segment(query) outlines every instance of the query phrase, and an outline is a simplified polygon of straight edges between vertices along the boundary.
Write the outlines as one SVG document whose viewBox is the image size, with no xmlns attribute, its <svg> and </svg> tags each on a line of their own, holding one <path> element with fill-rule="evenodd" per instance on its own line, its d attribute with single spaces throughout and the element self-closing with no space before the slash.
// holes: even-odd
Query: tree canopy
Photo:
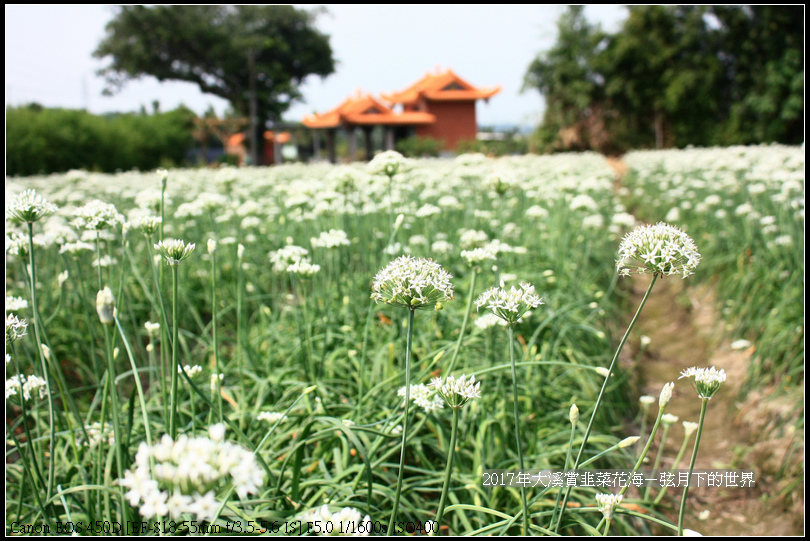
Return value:
<svg viewBox="0 0 810 541">
<path fill-rule="evenodd" d="M 545 150 L 583 148 L 614 152 L 630 148 L 775 142 L 798 144 L 803 141 L 803 43 L 804 25 L 803 6 L 632 6 L 621 30 L 610 35 L 587 23 L 581 7 L 571 6 L 559 19 L 557 44 L 531 62 L 524 79 L 524 89 L 535 88 L 546 98 L 547 109 L 536 139 Z"/>
<path fill-rule="evenodd" d="M 298 86 L 310 75 L 327 76 L 334 72 L 335 64 L 329 38 L 313 26 L 320 11 L 305 11 L 286 5 L 220 6 L 167 6 L 120 6 L 114 18 L 107 24 L 105 36 L 94 52 L 96 58 L 111 58 L 111 63 L 99 71 L 106 79 L 106 92 L 117 92 L 130 80 L 150 75 L 161 81 L 171 80 L 186 81 L 197 84 L 201 91 L 224 98 L 241 114 L 250 117 L 251 89 L 255 90 L 255 116 L 260 120 L 256 131 L 263 132 L 267 121 L 275 121 L 296 101 L 302 99 Z"/>
</svg>

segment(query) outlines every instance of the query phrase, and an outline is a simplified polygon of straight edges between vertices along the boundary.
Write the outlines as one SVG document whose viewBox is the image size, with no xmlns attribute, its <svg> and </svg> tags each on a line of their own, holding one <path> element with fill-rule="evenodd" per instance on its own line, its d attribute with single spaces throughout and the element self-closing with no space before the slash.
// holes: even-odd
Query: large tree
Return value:
<svg viewBox="0 0 810 541">
<path fill-rule="evenodd" d="M 174 6 L 120 6 L 114 18 L 107 25 L 105 38 L 100 42 L 93 56 L 100 58 L 111 58 L 111 63 L 99 72 L 106 77 L 106 92 L 117 92 L 130 80 L 150 75 L 160 80 L 178 80 L 196 83 L 203 92 L 219 96 L 229 101 L 238 112 L 255 120 L 252 131 L 257 147 L 257 156 L 263 156 L 263 132 L 267 126 L 277 122 L 292 103 L 302 98 L 298 88 L 308 75 L 327 76 L 334 72 L 335 63 L 328 37 L 313 27 L 319 11 L 304 11 L 285 5 L 239 6 Z"/>
<path fill-rule="evenodd" d="M 598 139 L 595 128 L 602 123 L 602 111 L 599 101 L 603 81 L 592 65 L 605 35 L 598 26 L 591 25 L 586 19 L 583 6 L 569 6 L 559 19 L 557 25 L 558 34 L 556 43 L 551 49 L 538 55 L 529 66 L 524 77 L 523 91 L 536 88 L 544 97 L 546 106 L 542 125 L 537 134 L 540 145 L 546 149 L 560 148 L 573 149 L 584 149 L 599 146 L 593 139 Z"/>
</svg>

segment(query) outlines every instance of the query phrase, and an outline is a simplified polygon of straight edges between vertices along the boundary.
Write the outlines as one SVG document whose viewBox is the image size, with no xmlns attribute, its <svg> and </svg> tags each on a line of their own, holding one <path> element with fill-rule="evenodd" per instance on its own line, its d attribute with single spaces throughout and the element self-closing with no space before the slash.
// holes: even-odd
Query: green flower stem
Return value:
<svg viewBox="0 0 810 541">
<path fill-rule="evenodd" d="M 242 345 L 243 339 L 242 334 L 242 319 L 243 290 L 244 286 L 243 281 L 243 271 L 242 267 L 243 263 L 242 259 L 237 258 L 237 302 L 236 309 L 237 315 L 236 342 L 236 355 L 240 377 L 240 383 L 241 385 L 242 365 L 242 358 L 243 354 L 242 349 Z"/>
<path fill-rule="evenodd" d="M 574 437 L 576 429 L 576 424 L 572 423 L 570 435 L 568 444 L 566 457 L 564 465 L 564 469 L 567 469 L 569 464 L 573 442 Z M 549 524 L 549 530 L 553 526 L 559 507 L 563 491 L 559 490 L 557 493 L 557 496 L 552 514 L 551 520 Z M 617 445 L 613 447 L 619 447 Z"/>
<path fill-rule="evenodd" d="M 683 526 L 685 514 L 687 496 L 692 473 L 694 469 L 695 464 L 705 419 L 706 412 L 708 403 L 708 399 L 702 398 L 701 408 L 698 428 L 689 470 L 687 486 L 684 488 L 680 507 L 678 525 L 678 535 L 683 537 Z"/>
<path fill-rule="evenodd" d="M 456 362 L 463 340 L 469 319 L 472 307 L 474 295 L 476 280 L 478 272 L 477 268 L 473 266 L 467 305 L 459 336 L 451 360 L 445 374 L 452 374 L 455 367 Z"/>
<path fill-rule="evenodd" d="M 98 289 L 100 292 L 103 288 L 102 268 L 101 263 L 100 240 L 100 231 L 96 230 L 96 253 L 97 257 L 98 277 Z"/>
<path fill-rule="evenodd" d="M 451 438 L 448 453 L 444 484 L 437 514 L 436 521 L 436 527 L 432 530 L 431 535 L 436 535 L 441 525 L 442 520 L 446 504 L 452 472 L 452 469 L 457 438 L 459 413 L 459 408 L 453 407 L 452 412 L 453 416 L 452 421 Z"/>
<path fill-rule="evenodd" d="M 314 383 L 311 365 L 312 356 L 310 353 L 311 343 L 308 337 L 308 322 L 306 316 L 305 298 L 298 295 L 296 286 L 295 273 L 289 273 L 294 301 L 296 305 L 296 321 L 298 328 L 302 363 L 308 383 Z"/>
<path fill-rule="evenodd" d="M 213 338 L 213 345 L 216 369 L 217 373 L 216 377 L 219 378 L 219 374 L 223 373 L 219 356 L 217 326 L 218 313 L 217 304 L 217 278 L 216 253 L 211 254 L 212 262 L 212 316 Z M 222 392 L 218 392 L 216 396 L 218 408 L 218 420 L 222 423 L 223 415 Z"/>
<path fill-rule="evenodd" d="M 107 367 L 108 376 L 107 381 L 110 387 L 111 409 L 111 414 L 113 422 L 115 443 L 114 444 L 118 475 L 122 477 L 125 470 L 124 465 L 122 452 L 123 438 L 119 416 L 118 392 L 115 383 L 115 369 L 112 342 L 110 334 L 110 326 L 105 324 L 104 327 L 108 362 Z M 123 518 L 124 522 L 129 520 L 129 510 L 123 487 L 120 487 L 120 496 Z M 137 381 L 138 376 L 136 371 L 135 376 Z M 103 424 L 101 428 L 103 433 Z"/>
<path fill-rule="evenodd" d="M 171 375 L 170 409 L 169 428 L 170 437 L 176 441 L 177 429 L 178 384 L 178 300 L 178 266 L 172 266 L 172 302 L 173 306 L 172 313 L 172 361 L 169 368 Z"/>
<path fill-rule="evenodd" d="M 395 534 L 394 526 L 397 516 L 403 478 L 406 440 L 408 430 L 409 418 L 410 386 L 410 370 L 413 328 L 415 309 L 408 308 L 408 325 L 406 346 L 405 369 L 406 374 L 405 391 L 404 417 L 401 444 L 399 469 L 394 501 L 391 516 L 388 527 L 388 536 Z"/>
<path fill-rule="evenodd" d="M 114 319 L 129 359 L 139 399 L 147 444 L 151 447 L 152 441 L 149 420 L 146 404 L 145 397 L 139 375 L 130 344 L 126 337 L 117 315 Z"/>
<path fill-rule="evenodd" d="M 656 272 L 653 276 L 649 286 L 634 316 L 621 340 L 608 369 L 608 374 L 604 379 L 601 389 L 594 407 L 584 436 L 579 450 L 573 466 L 574 470 L 578 469 L 588 439 L 594 423 L 595 417 L 605 393 L 606 388 L 620 354 L 637 320 L 645 305 L 659 275 Z M 555 532 L 558 532 L 564 516 L 568 499 L 571 491 L 572 486 L 569 486 L 566 491 L 562 506 L 559 520 L 555 528 Z"/>
<path fill-rule="evenodd" d="M 631 480 L 635 473 L 639 470 L 650 448 L 658 429 L 662 417 L 665 409 L 659 407 L 659 411 L 654 425 L 648 440 L 633 469 L 630 475 Z M 630 485 L 628 484 L 623 487 L 619 493 L 619 495 L 623 495 L 628 489 Z"/>
<path fill-rule="evenodd" d="M 608 534 L 611 522 L 611 519 L 606 519 L 605 522 L 605 529 L 603 535 L 604 537 L 608 536 Z"/>
<path fill-rule="evenodd" d="M 521 441 L 519 415 L 519 408 L 517 382 L 514 348 L 514 329 L 512 323 L 508 327 L 508 333 L 512 378 L 515 429 L 516 439 L 516 444 L 519 461 L 519 469 L 524 472 L 524 462 L 521 447 Z M 521 494 L 523 514 L 523 535 L 529 535 L 529 518 L 526 491 L 525 485 L 521 485 Z"/>
<path fill-rule="evenodd" d="M 33 223 L 28 221 L 29 243 L 29 267 L 32 307 L 34 318 L 34 327 L 38 353 L 43 375 L 46 381 L 49 412 L 50 437 L 49 441 L 50 451 L 49 469 L 45 500 L 49 501 L 53 493 L 55 470 L 55 444 L 56 440 L 55 429 L 55 412 L 53 396 L 53 385 L 48 364 L 42 349 L 42 340 L 40 328 L 40 320 L 36 292 L 36 269 L 34 261 Z M 43 515 L 47 516 L 44 509 L 42 509 Z"/>
<path fill-rule="evenodd" d="M 668 433 L 672 425 L 668 423 L 664 425 L 662 435 L 661 442 L 659 446 L 653 466 L 653 471 L 657 471 L 661 463 L 661 459 L 663 454 L 664 447 L 667 439 Z M 645 491 L 644 496 L 644 501 L 648 501 L 650 491 L 650 487 L 648 486 Z"/>
<path fill-rule="evenodd" d="M 649 411 L 649 404 L 643 404 L 641 407 L 641 421 L 639 435 L 642 439 L 646 431 L 648 413 Z M 640 452 L 641 442 L 640 438 L 634 447 L 636 452 Z"/>
<path fill-rule="evenodd" d="M 691 435 L 688 438 L 685 434 L 682 444 L 676 457 L 673 464 L 672 469 L 677 469 L 686 451 Z M 654 501 L 654 505 L 659 504 L 662 499 L 667 491 L 668 487 L 664 486 Z"/>
<path fill-rule="evenodd" d="M 162 400 L 164 411 L 164 419 L 169 419 L 169 405 L 166 395 L 166 357 L 165 353 L 166 345 L 170 344 L 168 336 L 168 330 L 169 326 L 161 286 L 162 265 L 158 264 L 160 271 L 156 270 L 153 258 L 150 255 L 150 267 L 155 281 L 158 303 L 158 312 L 159 310 L 161 340 L 160 345 L 160 376 Z"/>
</svg>

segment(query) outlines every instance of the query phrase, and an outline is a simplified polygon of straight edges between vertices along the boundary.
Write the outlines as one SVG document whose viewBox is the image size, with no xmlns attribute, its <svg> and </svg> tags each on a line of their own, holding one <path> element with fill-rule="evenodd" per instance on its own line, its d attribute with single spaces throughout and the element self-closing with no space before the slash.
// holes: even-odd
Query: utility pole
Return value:
<svg viewBox="0 0 810 541">
<path fill-rule="evenodd" d="M 260 164 L 258 158 L 258 143 L 256 140 L 258 119 L 256 93 L 256 80 L 255 57 L 254 50 L 248 47 L 249 87 L 250 137 L 250 149 L 251 165 L 255 166 Z"/>
</svg>

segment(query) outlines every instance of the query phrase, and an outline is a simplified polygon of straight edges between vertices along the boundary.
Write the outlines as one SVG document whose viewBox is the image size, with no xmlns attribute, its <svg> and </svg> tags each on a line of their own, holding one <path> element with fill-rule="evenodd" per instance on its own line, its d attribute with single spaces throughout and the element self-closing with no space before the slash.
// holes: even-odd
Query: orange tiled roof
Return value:
<svg viewBox="0 0 810 541">
<path fill-rule="evenodd" d="M 421 98 L 438 101 L 457 101 L 487 99 L 501 91 L 501 86 L 476 88 L 456 75 L 452 70 L 448 69 L 443 72 L 431 73 L 426 74 L 423 78 L 404 91 L 380 95 L 387 101 L 394 103 L 416 103 Z"/>
<path fill-rule="evenodd" d="M 361 125 L 395 124 L 400 125 L 429 124 L 435 122 L 435 116 L 425 112 L 408 112 L 396 113 L 390 108 L 384 105 L 370 95 L 359 92 L 348 98 L 336 108 L 323 114 L 314 114 L 303 118 L 303 124 L 310 128 L 333 128 L 344 124 Z"/>
</svg>

